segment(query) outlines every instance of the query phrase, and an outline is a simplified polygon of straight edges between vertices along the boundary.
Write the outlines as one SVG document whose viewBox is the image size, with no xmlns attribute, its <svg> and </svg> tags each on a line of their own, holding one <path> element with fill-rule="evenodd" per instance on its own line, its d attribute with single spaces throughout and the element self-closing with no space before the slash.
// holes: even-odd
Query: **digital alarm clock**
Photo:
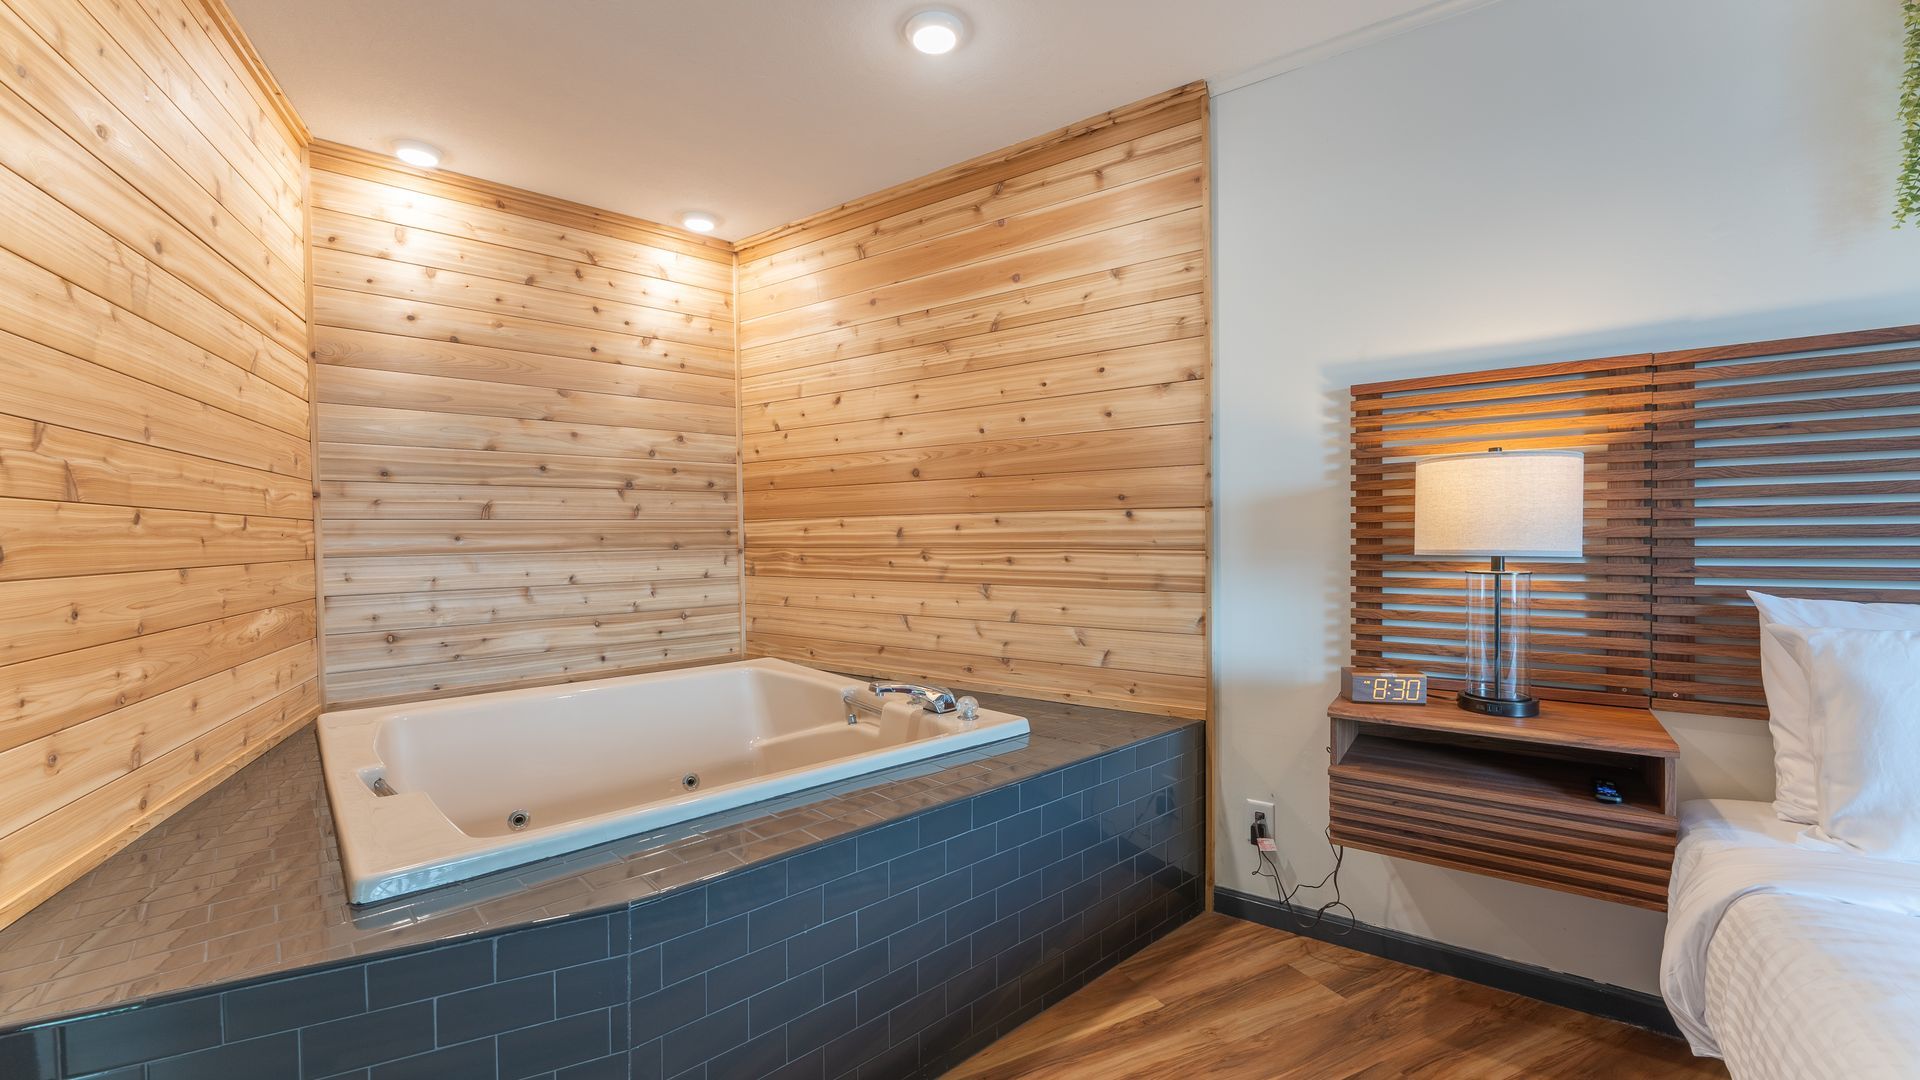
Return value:
<svg viewBox="0 0 1920 1080">
<path fill-rule="evenodd" d="M 1343 695 L 1349 700 L 1358 703 L 1393 704 L 1424 704 L 1427 699 L 1427 677 L 1423 672 L 1359 671 L 1349 668 L 1342 668 Z"/>
</svg>

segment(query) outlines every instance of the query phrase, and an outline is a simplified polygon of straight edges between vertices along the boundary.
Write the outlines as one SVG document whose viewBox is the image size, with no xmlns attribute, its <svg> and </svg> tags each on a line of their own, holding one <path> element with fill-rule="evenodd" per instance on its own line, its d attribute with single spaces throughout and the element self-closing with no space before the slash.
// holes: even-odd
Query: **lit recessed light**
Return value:
<svg viewBox="0 0 1920 1080">
<path fill-rule="evenodd" d="M 428 169 L 436 168 L 441 159 L 440 150 L 421 140 L 403 139 L 395 141 L 394 148 L 395 156 L 405 163 L 419 168 Z"/>
<path fill-rule="evenodd" d="M 702 212 L 689 212 L 681 215 L 681 222 L 684 227 L 692 231 L 703 234 L 712 232 L 718 226 L 718 220 L 713 215 Z"/>
<path fill-rule="evenodd" d="M 953 13 L 938 9 L 923 11 L 911 17 L 904 26 L 904 34 L 908 42 L 920 52 L 932 55 L 944 54 L 953 50 L 961 43 L 965 27 L 960 17 Z"/>
</svg>

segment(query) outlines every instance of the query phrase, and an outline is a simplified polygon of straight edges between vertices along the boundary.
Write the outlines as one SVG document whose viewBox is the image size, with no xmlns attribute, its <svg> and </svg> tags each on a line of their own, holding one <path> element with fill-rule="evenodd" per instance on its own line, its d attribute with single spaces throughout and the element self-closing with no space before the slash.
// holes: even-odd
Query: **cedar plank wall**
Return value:
<svg viewBox="0 0 1920 1080">
<path fill-rule="evenodd" d="M 849 672 L 945 681 L 963 687 L 1184 716 L 1204 716 L 1207 705 L 1206 593 L 1209 427 L 1204 84 L 1194 84 L 739 243 L 738 290 L 745 499 L 747 651 Z"/>
<path fill-rule="evenodd" d="M 0 925 L 5 925 L 307 721 L 318 710 L 305 276 L 303 130 L 218 7 L 191 0 L 0 0 L 0 394 Z"/>
<path fill-rule="evenodd" d="M 413 171 L 382 156 L 322 142 L 312 147 L 313 295 L 326 684 L 328 708 L 593 678 L 738 657 L 741 648 L 737 417 L 730 244 L 450 173 Z"/>
</svg>

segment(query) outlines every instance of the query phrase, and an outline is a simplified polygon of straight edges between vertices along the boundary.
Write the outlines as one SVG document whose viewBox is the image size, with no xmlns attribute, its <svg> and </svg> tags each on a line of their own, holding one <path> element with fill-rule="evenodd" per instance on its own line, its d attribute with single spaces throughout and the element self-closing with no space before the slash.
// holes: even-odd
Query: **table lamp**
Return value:
<svg viewBox="0 0 1920 1080">
<path fill-rule="evenodd" d="M 1506 570 L 1506 558 L 1578 558 L 1583 550 L 1584 461 L 1580 451 L 1548 450 L 1507 452 L 1496 446 L 1487 452 L 1433 457 L 1415 462 L 1414 547 L 1417 556 L 1456 558 L 1488 557 L 1490 570 L 1467 572 L 1466 653 L 1465 685 L 1456 699 L 1462 709 L 1495 716 L 1528 717 L 1538 715 L 1539 701 L 1531 695 L 1528 649 L 1531 572 Z"/>
</svg>

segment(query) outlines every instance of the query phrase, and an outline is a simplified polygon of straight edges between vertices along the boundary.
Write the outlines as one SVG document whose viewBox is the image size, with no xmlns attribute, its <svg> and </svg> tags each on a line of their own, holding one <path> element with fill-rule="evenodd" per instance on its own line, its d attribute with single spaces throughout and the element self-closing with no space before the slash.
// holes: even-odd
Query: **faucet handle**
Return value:
<svg viewBox="0 0 1920 1080">
<path fill-rule="evenodd" d="M 961 696 L 956 702 L 960 720 L 970 724 L 978 719 L 978 700 L 971 696 Z"/>
</svg>

